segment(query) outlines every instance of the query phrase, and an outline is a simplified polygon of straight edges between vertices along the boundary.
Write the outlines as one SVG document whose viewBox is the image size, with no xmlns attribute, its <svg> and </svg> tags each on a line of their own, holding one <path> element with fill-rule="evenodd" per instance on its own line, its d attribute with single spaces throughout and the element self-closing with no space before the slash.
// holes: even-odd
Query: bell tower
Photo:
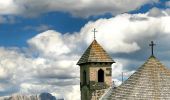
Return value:
<svg viewBox="0 0 170 100">
<path fill-rule="evenodd" d="M 111 77 L 112 73 L 111 66 L 114 62 L 112 59 L 106 52 L 98 43 L 94 38 L 93 42 L 90 45 L 86 50 L 82 56 L 79 60 L 77 64 L 78 65 L 80 66 L 80 82 L 81 96 L 81 100 L 99 100 L 100 97 L 105 93 L 106 89 L 110 87 L 112 83 L 112 81 Z"/>
</svg>

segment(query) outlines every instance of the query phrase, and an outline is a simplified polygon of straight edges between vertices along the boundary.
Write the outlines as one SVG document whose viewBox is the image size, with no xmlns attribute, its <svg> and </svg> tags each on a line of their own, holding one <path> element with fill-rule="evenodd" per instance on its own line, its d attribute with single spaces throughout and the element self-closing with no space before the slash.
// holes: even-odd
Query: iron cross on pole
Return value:
<svg viewBox="0 0 170 100">
<path fill-rule="evenodd" d="M 151 51 L 152 55 L 150 56 L 154 56 L 153 49 L 153 48 L 156 44 L 155 45 L 153 41 L 150 42 L 152 43 L 148 45 L 151 46 Z"/>
<path fill-rule="evenodd" d="M 95 27 L 93 31 L 92 31 L 94 34 L 94 41 L 96 37 L 95 34 L 97 32 L 99 31 L 96 31 Z"/>
</svg>

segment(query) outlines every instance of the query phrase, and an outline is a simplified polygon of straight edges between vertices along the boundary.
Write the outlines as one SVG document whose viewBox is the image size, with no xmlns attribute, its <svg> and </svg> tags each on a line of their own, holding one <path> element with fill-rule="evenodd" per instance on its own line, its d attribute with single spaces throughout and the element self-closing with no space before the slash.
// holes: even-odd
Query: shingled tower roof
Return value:
<svg viewBox="0 0 170 100">
<path fill-rule="evenodd" d="M 99 45 L 95 39 L 94 40 L 84 53 L 80 59 L 77 64 L 78 65 L 90 62 L 107 62 L 114 63 L 114 62 L 111 57 L 107 54 L 105 50 Z"/>
<path fill-rule="evenodd" d="M 132 75 L 121 85 L 115 89 L 110 89 L 110 91 L 106 93 L 106 94 L 102 100 L 170 100 L 170 72 L 158 59 L 153 56 L 151 56 L 136 72 Z"/>
</svg>

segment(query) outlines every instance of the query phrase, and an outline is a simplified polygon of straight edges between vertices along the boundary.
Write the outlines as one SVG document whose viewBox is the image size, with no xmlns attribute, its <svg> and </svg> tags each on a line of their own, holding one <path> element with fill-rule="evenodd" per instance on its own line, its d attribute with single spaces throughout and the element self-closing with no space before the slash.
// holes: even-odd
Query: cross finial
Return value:
<svg viewBox="0 0 170 100">
<path fill-rule="evenodd" d="M 148 45 L 151 46 L 151 51 L 152 55 L 150 56 L 154 56 L 153 49 L 153 48 L 156 44 L 155 45 L 153 41 L 150 42 L 152 43 Z"/>
<path fill-rule="evenodd" d="M 95 27 L 93 31 L 92 31 L 94 34 L 94 41 L 96 37 L 95 38 L 95 33 L 99 31 L 96 31 Z"/>
</svg>

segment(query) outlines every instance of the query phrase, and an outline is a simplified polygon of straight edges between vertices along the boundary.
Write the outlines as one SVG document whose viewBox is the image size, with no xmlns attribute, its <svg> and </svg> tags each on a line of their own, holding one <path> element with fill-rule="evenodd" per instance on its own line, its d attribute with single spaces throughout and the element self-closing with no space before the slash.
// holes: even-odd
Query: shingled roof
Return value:
<svg viewBox="0 0 170 100">
<path fill-rule="evenodd" d="M 121 85 L 115 89 L 109 89 L 111 90 L 104 95 L 106 96 L 103 96 L 102 100 L 170 100 L 170 72 L 158 59 L 153 56 L 151 56 L 137 71 L 133 74 Z"/>
<path fill-rule="evenodd" d="M 80 59 L 77 64 L 78 65 L 90 62 L 108 62 L 113 63 L 114 62 L 111 57 L 107 54 L 105 50 L 98 44 L 96 40 L 94 40 L 84 53 Z"/>
</svg>

